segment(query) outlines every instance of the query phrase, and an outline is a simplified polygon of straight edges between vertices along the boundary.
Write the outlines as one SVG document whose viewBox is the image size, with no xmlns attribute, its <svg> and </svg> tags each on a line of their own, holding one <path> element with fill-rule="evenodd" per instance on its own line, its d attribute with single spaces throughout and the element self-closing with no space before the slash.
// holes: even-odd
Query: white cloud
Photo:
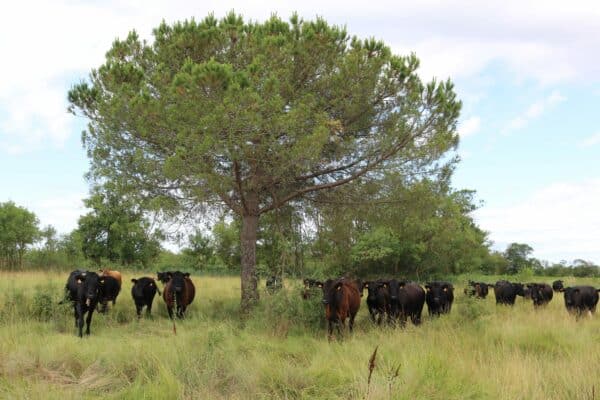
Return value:
<svg viewBox="0 0 600 400">
<path fill-rule="evenodd" d="M 458 132 L 461 138 L 464 138 L 474 134 L 479 131 L 481 122 L 480 117 L 474 116 L 467 119 L 460 123 L 458 127 Z"/>
<path fill-rule="evenodd" d="M 504 250 L 508 244 L 513 242 L 526 243 L 533 247 L 535 257 L 555 262 L 580 258 L 600 264 L 600 214 L 597 210 L 600 199 L 600 179 L 575 182 L 558 182 L 537 191 L 519 203 L 504 207 L 484 207 L 475 212 L 475 217 L 482 229 L 490 232 L 490 238 L 495 242 L 497 249 Z"/>
<path fill-rule="evenodd" d="M 600 131 L 586 138 L 579 143 L 579 146 L 584 148 L 591 147 L 595 145 L 600 144 Z"/>
<path fill-rule="evenodd" d="M 512 119 L 503 130 L 503 134 L 507 134 L 525 127 L 530 121 L 540 117 L 544 113 L 559 103 L 564 101 L 567 99 L 557 91 L 553 91 L 549 96 L 530 105 L 524 113 Z"/>
<path fill-rule="evenodd" d="M 84 193 L 78 193 L 66 192 L 64 193 L 53 193 L 50 196 L 23 202 L 22 206 L 35 213 L 39 220 L 41 227 L 51 225 L 56 228 L 59 233 L 68 233 L 77 227 L 78 218 L 86 212 L 82 199 L 88 196 Z"/>
<path fill-rule="evenodd" d="M 3 121 L 0 131 L 0 151 L 21 152 L 36 146 L 60 146 L 74 134 L 73 118 L 66 114 L 66 93 L 72 83 L 86 76 L 91 69 L 100 65 L 114 38 L 122 38 L 134 28 L 145 38 L 151 39 L 151 31 L 163 18 L 168 22 L 194 17 L 200 20 L 212 10 L 218 18 L 232 9 L 249 19 L 263 20 L 274 12 L 286 19 L 294 10 L 307 19 L 319 15 L 334 23 L 347 26 L 349 33 L 364 37 L 372 36 L 383 40 L 399 53 L 415 51 L 421 59 L 421 74 L 426 77 L 479 79 L 482 71 L 494 63 L 509 69 L 516 80 L 531 80 L 544 84 L 563 82 L 595 82 L 600 74 L 600 17 L 600 3 L 596 1 L 556 2 L 541 1 L 469 2 L 464 0 L 407 2 L 379 1 L 371 3 L 309 0 L 300 3 L 287 0 L 275 2 L 252 2 L 227 0 L 200 2 L 188 0 L 163 1 L 159 0 L 128 0 L 93 2 L 71 0 L 43 1 L 26 0 L 12 3 L 0 12 L 0 45 L 4 61 L 0 65 L 0 116 Z M 524 121 L 516 120 L 515 127 L 521 126 Z"/>
</svg>

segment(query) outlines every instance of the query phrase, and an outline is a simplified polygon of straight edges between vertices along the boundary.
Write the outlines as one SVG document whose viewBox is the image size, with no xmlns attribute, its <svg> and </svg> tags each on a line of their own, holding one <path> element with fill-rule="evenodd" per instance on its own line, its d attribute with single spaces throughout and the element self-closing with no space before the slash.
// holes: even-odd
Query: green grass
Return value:
<svg viewBox="0 0 600 400">
<path fill-rule="evenodd" d="M 193 277 L 198 293 L 185 321 L 178 321 L 175 335 L 161 298 L 156 298 L 152 318 L 137 320 L 130 292 L 132 274 L 125 274 L 123 289 L 114 308 L 106 315 L 94 315 L 90 338 L 77 338 L 71 307 L 58 305 L 67 274 L 21 273 L 0 273 L 0 399 L 312 399 L 364 399 L 367 393 L 368 361 L 377 346 L 376 364 L 368 391 L 368 399 L 587 399 L 600 398 L 600 314 L 577 321 L 565 311 L 561 294 L 556 295 L 548 307 L 538 310 L 520 297 L 513 308 L 494 306 L 493 293 L 484 301 L 465 298 L 460 283 L 463 277 L 456 281 L 456 298 L 451 315 L 433 320 L 426 317 L 420 327 L 409 326 L 404 330 L 372 326 L 363 300 L 353 335 L 331 341 L 327 340 L 320 299 L 307 302 L 300 299 L 298 286 L 291 284 L 286 291 L 270 296 L 264 293 L 254 316 L 243 323 L 239 319 L 239 278 Z M 600 281 L 567 278 L 566 283 L 586 282 L 600 287 Z"/>
</svg>

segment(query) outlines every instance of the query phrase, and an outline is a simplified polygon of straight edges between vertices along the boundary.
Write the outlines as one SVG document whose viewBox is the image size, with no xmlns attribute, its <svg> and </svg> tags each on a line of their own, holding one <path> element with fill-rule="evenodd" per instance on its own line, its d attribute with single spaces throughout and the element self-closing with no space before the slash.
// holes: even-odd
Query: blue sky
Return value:
<svg viewBox="0 0 600 400">
<path fill-rule="evenodd" d="M 600 45 L 600 1 L 555 2 L 551 1 L 418 1 L 327 2 L 257 1 L 94 1 L 59 0 L 45 2 L 28 0 L 0 6 L 0 77 L 0 202 L 11 200 L 37 213 L 42 226 L 51 224 L 63 233 L 75 228 L 78 216 L 85 212 L 81 200 L 89 191 L 83 176 L 89 165 L 79 138 L 86 121 L 66 113 L 66 93 L 73 84 L 85 78 L 91 69 L 100 65 L 113 40 L 134 29 L 151 41 L 151 30 L 163 19 L 169 22 L 194 17 L 199 20 L 212 11 L 219 18 L 232 9 L 250 19 L 263 20 L 274 12 L 285 18 L 295 11 L 308 20 L 317 15 L 347 27 L 350 34 L 381 39 L 399 55 L 414 51 L 420 59 L 423 79 L 451 77 L 464 104 L 459 129 L 462 138 L 457 152 L 462 159 L 454 178 L 454 187 L 476 190 L 484 205 L 473 215 L 500 251 L 513 241 L 532 245 L 536 257 L 553 262 L 580 258 L 600 264 Z"/>
</svg>

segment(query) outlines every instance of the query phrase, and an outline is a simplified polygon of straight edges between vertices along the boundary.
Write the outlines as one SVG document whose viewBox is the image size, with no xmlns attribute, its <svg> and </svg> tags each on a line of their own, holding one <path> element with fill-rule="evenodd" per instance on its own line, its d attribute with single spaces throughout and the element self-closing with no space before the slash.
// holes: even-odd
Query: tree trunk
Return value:
<svg viewBox="0 0 600 400">
<path fill-rule="evenodd" d="M 257 302 L 259 298 L 258 290 L 258 282 L 256 270 L 256 247 L 259 215 L 242 215 L 241 244 L 241 310 L 243 315 L 248 315 L 253 307 Z"/>
</svg>

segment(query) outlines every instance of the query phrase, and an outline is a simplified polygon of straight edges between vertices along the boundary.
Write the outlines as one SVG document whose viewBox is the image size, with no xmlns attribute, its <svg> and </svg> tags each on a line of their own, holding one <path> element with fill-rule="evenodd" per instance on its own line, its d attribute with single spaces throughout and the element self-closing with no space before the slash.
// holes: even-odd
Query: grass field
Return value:
<svg viewBox="0 0 600 400">
<path fill-rule="evenodd" d="M 137 321 L 130 293 L 130 279 L 144 274 L 124 274 L 123 289 L 114 308 L 106 315 L 94 315 L 90 338 L 77 338 L 71 306 L 57 306 L 68 274 L 20 273 L 0 273 L 0 399 L 366 399 L 600 399 L 600 314 L 577 321 L 565 312 L 562 294 L 557 294 L 547 308 L 535 311 L 531 303 L 519 297 L 514 308 L 495 306 L 493 293 L 484 301 L 464 298 L 459 281 L 451 315 L 432 320 L 426 317 L 420 327 L 408 326 L 405 330 L 372 326 L 363 299 L 354 334 L 331 342 L 327 341 L 320 298 L 307 302 L 300 299 L 298 286 L 288 283 L 287 290 L 271 297 L 264 292 L 255 315 L 243 323 L 239 320 L 239 278 L 215 277 L 193 277 L 197 290 L 196 300 L 188 310 L 188 319 L 178 322 L 175 335 L 161 298 L 155 298 L 154 317 Z M 600 287 L 600 280 L 565 278 L 566 284 L 587 283 Z M 371 380 L 368 386 L 369 360 L 375 348 L 378 348 Z"/>
</svg>

